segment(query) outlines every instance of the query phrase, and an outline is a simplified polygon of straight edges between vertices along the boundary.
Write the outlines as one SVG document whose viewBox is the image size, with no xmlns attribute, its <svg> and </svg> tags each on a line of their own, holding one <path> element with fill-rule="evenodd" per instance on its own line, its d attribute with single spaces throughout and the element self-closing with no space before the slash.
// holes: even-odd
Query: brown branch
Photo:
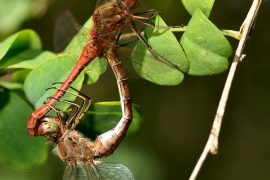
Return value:
<svg viewBox="0 0 270 180">
<path fill-rule="evenodd" d="M 229 72 L 223 91 L 219 104 L 213 124 L 211 132 L 205 147 L 192 173 L 189 179 L 190 180 L 195 180 L 200 170 L 205 159 L 209 153 L 216 154 L 218 151 L 218 139 L 222 122 L 223 117 L 224 115 L 226 104 L 231 86 L 236 70 L 238 63 L 243 59 L 245 55 L 242 54 L 246 42 L 249 36 L 251 31 L 254 27 L 255 21 L 260 7 L 263 0 L 254 0 L 252 5 L 246 18 L 243 24 L 240 29 L 240 33 L 242 33 L 242 35 L 237 48 L 234 59 Z"/>
</svg>

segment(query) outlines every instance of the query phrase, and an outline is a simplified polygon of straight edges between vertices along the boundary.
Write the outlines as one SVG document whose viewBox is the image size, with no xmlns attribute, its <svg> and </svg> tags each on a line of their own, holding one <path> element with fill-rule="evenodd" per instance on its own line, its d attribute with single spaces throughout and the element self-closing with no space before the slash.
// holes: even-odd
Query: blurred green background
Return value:
<svg viewBox="0 0 270 180">
<path fill-rule="evenodd" d="M 202 77 L 186 76 L 184 82 L 178 86 L 168 87 L 155 85 L 142 79 L 129 79 L 133 102 L 139 105 L 146 118 L 142 126 L 135 134 L 126 137 L 113 156 L 104 160 L 125 164 L 134 173 L 136 180 L 188 179 L 204 147 L 210 132 L 215 113 L 228 71 L 219 75 Z M 209 155 L 197 179 L 217 180 L 250 179 L 269 179 L 270 175 L 270 145 L 269 141 L 270 135 L 270 71 L 269 52 L 270 42 L 269 38 L 270 20 L 270 7 L 268 1 L 265 1 L 261 9 L 252 38 L 248 40 L 244 52 L 248 55 L 239 65 L 228 102 L 219 141 L 219 153 L 215 156 Z M 20 29 L 30 28 L 35 30 L 41 37 L 44 49 L 53 51 L 53 38 L 54 22 L 61 10 L 69 8 L 81 25 L 90 17 L 95 7 L 95 0 L 60 0 L 54 1 L 34 0 L 34 4 L 29 0 L 0 0 L 0 21 L 6 20 L 6 27 L 2 26 L 2 34 L 11 31 L 16 32 Z M 236 1 L 232 0 L 219 0 L 214 5 L 210 20 L 220 28 L 238 30 L 246 16 L 252 2 L 251 0 Z M 28 172 L 20 172 L 0 164 L 0 179 L 43 180 L 61 179 L 65 165 L 59 158 L 50 153 L 48 161 L 43 165 Z M 185 10 L 180 0 L 169 0 L 163 1 L 145 0 L 142 5 L 149 9 L 164 9 L 166 13 L 162 17 L 168 25 L 179 25 L 188 23 L 190 16 Z M 117 88 L 113 74 L 104 74 L 96 84 L 82 88 L 83 92 L 89 95 L 95 102 L 119 100 Z M 238 41 L 229 38 L 235 51 Z M 23 22 L 20 26 L 11 27 L 15 19 L 19 22 Z M 3 3 L 15 3 L 8 8 L 3 9 Z M 6 17 L 4 11 L 8 11 L 12 14 Z M 177 33 L 176 37 L 181 38 L 181 33 Z M 22 6 L 29 4 L 27 8 Z M 1 35 L 2 41 L 5 36 Z"/>
</svg>

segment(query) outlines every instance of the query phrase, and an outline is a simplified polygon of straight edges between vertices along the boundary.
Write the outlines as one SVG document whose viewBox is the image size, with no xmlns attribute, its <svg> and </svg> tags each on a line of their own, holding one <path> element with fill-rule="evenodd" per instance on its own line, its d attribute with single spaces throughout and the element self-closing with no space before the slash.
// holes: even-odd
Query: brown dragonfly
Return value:
<svg viewBox="0 0 270 180">
<path fill-rule="evenodd" d="M 67 103 L 72 105 L 72 110 L 67 120 L 65 120 L 64 114 L 60 111 L 53 107 L 49 107 L 54 111 L 55 111 L 58 117 L 48 116 L 41 118 L 41 122 L 38 128 L 37 133 L 38 136 L 51 137 L 56 144 L 56 148 L 54 150 L 56 153 L 67 165 L 66 169 L 63 176 L 63 180 L 135 180 L 132 174 L 128 168 L 121 164 L 104 162 L 99 160 L 100 156 L 99 155 L 100 145 L 98 140 L 94 143 L 92 142 L 77 131 L 71 130 L 70 126 L 71 127 L 83 118 L 85 114 L 88 110 L 91 104 L 91 99 L 79 92 L 79 94 L 75 94 L 69 91 L 64 92 L 74 95 L 80 98 L 82 102 L 81 105 L 75 103 L 60 99 L 57 101 Z"/>
</svg>

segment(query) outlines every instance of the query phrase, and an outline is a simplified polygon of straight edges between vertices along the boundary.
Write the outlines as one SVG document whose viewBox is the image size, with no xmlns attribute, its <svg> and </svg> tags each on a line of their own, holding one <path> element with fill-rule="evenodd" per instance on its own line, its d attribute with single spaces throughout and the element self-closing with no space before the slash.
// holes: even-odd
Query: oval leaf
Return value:
<svg viewBox="0 0 270 180">
<path fill-rule="evenodd" d="M 19 70 L 18 70 L 13 73 L 12 74 L 12 82 L 19 83 L 23 84 L 26 78 L 29 74 L 31 71 L 30 69 L 21 69 Z"/>
<path fill-rule="evenodd" d="M 189 63 L 187 58 L 182 48 L 173 34 L 169 29 L 165 28 L 152 28 L 146 27 L 145 33 L 143 37 L 155 51 L 159 53 L 164 59 L 150 52 L 142 42 L 139 40 L 131 56 L 134 69 L 139 75 L 145 79 L 157 84 L 162 85 L 176 85 L 182 82 L 184 77 L 183 72 L 187 71 L 189 67 Z M 156 26 L 167 26 L 159 16 L 152 22 Z M 142 53 L 136 53 L 136 51 L 140 52 Z"/>
<path fill-rule="evenodd" d="M 37 108 L 43 105 L 43 102 L 47 101 L 47 98 L 51 96 L 55 93 L 56 89 L 50 89 L 52 90 L 45 91 L 47 88 L 52 87 L 52 83 L 59 82 L 64 82 L 70 73 L 74 66 L 76 62 L 74 58 L 68 55 L 62 55 L 48 60 L 33 70 L 28 76 L 25 81 L 24 88 L 25 93 L 31 103 Z M 72 83 L 72 87 L 76 88 L 78 91 L 81 88 L 84 77 L 82 72 L 77 79 Z M 66 94 L 65 97 L 66 100 L 74 101 L 76 97 Z M 68 108 L 68 104 L 64 103 L 60 103 L 61 109 L 63 111 Z M 58 87 L 61 85 L 54 85 Z"/>
<path fill-rule="evenodd" d="M 31 50 L 26 50 L 19 53 L 15 56 L 11 58 L 3 58 L 1 62 L 0 60 L 0 68 L 24 68 L 33 69 L 48 59 L 54 57 L 55 55 L 55 54 L 49 51 L 33 50 L 29 49 Z"/>
<path fill-rule="evenodd" d="M 190 67 L 188 73 L 188 74 L 193 75 L 208 75 L 217 74 L 222 72 L 226 70 L 228 66 L 228 62 L 227 58 L 232 54 L 232 48 L 227 40 L 218 29 L 218 28 L 211 23 L 204 15 L 198 8 L 190 21 L 185 32 L 182 37 L 180 42 L 188 58 L 190 63 Z"/>
<path fill-rule="evenodd" d="M 87 84 L 92 84 L 96 83 L 100 76 L 102 74 L 106 71 L 107 67 L 107 59 L 105 58 L 95 58 L 85 69 L 85 79 L 84 83 Z"/>
<path fill-rule="evenodd" d="M 26 50 L 32 49 L 36 50 L 40 50 L 41 48 L 41 42 L 39 36 L 32 30 L 23 30 L 11 36 L 2 42 L 0 44 L 0 60 L 2 61 L 4 56 L 5 58 L 6 56 L 5 61 L 6 61 L 10 58 L 14 57 L 18 54 Z"/>
<path fill-rule="evenodd" d="M 23 170 L 27 170 L 37 165 L 43 164 L 47 158 L 48 150 L 46 143 L 45 145 L 46 139 L 44 138 L 38 138 L 30 136 L 27 131 L 26 124 L 28 118 L 32 111 L 32 108 L 21 98 L 17 95 L 8 91 L 0 92 L 0 99 L 1 103 L 0 108 L 0 134 L 1 138 L 0 145 L 0 160 L 7 165 L 13 168 Z"/>
<path fill-rule="evenodd" d="M 113 129 L 120 120 L 122 118 L 122 114 L 120 102 L 100 102 L 92 105 L 91 105 L 90 109 L 87 113 L 87 115 L 78 126 L 78 129 L 84 134 L 89 137 L 95 138 L 96 134 L 98 133 L 100 134 L 110 130 Z M 133 133 L 140 127 L 143 120 L 143 115 L 139 109 L 138 105 L 132 104 L 133 118 L 132 122 L 130 126 L 127 134 L 131 134 Z"/>
<path fill-rule="evenodd" d="M 21 83 L 17 83 L 5 81 L 0 81 L 0 86 L 7 88 L 5 89 L 13 90 L 18 89 L 22 89 L 23 85 Z"/>
<path fill-rule="evenodd" d="M 216 1 L 214 0 L 182 0 L 182 2 L 186 10 L 192 15 L 194 14 L 197 8 L 199 8 L 203 13 L 206 17 L 209 17 L 214 3 Z"/>
</svg>

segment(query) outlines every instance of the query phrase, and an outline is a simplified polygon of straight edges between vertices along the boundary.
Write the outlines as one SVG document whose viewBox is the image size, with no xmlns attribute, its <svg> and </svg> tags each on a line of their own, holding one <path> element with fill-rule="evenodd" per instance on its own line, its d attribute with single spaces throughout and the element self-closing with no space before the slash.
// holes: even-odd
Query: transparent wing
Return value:
<svg viewBox="0 0 270 180">
<path fill-rule="evenodd" d="M 101 6 L 105 4 L 109 4 L 114 2 L 114 0 L 97 0 L 96 6 L 95 9 L 96 9 Z"/>
<path fill-rule="evenodd" d="M 65 171 L 63 175 L 63 178 L 61 179 L 66 180 L 75 180 L 76 178 L 77 173 L 76 168 L 76 166 L 67 166 Z"/>
<path fill-rule="evenodd" d="M 65 171 L 63 176 L 63 180 L 103 180 L 100 175 L 95 168 L 96 167 L 86 166 L 81 164 L 77 165 L 79 164 L 72 166 L 71 165 L 67 166 L 66 170 Z"/>
<path fill-rule="evenodd" d="M 81 164 L 72 166 L 71 165 L 67 166 L 63 176 L 63 180 L 135 180 L 130 170 L 125 166 L 121 164 L 113 163 L 97 162 L 96 160 L 96 164 L 91 166 L 86 166 Z"/>
<path fill-rule="evenodd" d="M 86 44 L 90 42 L 89 33 L 89 29 L 92 23 L 91 17 L 84 25 L 84 27 L 80 26 L 78 22 L 77 22 L 75 18 L 69 10 L 64 10 L 59 16 L 57 19 L 55 26 L 54 37 L 54 44 L 55 52 L 59 53 L 62 52 L 66 54 L 68 54 L 72 56 L 76 59 L 80 59 L 79 58 L 83 49 Z M 99 75 L 105 72 L 107 68 L 107 62 L 105 59 L 97 58 L 101 60 L 95 60 L 87 67 L 87 71 L 84 71 L 90 76 L 87 76 L 89 80 L 87 81 L 89 84 L 93 83 L 98 80 Z"/>
<path fill-rule="evenodd" d="M 110 163 L 98 161 L 95 161 L 96 166 L 96 170 L 100 177 L 100 180 L 135 180 L 132 173 L 131 172 L 127 167 L 121 164 L 115 163 Z"/>
<path fill-rule="evenodd" d="M 59 15 L 55 23 L 54 34 L 54 39 L 53 37 L 54 43 L 54 49 L 56 53 L 59 53 L 63 51 L 70 42 L 74 36 L 78 33 L 81 28 L 80 24 L 77 22 L 75 18 L 69 10 L 63 10 Z"/>
</svg>

